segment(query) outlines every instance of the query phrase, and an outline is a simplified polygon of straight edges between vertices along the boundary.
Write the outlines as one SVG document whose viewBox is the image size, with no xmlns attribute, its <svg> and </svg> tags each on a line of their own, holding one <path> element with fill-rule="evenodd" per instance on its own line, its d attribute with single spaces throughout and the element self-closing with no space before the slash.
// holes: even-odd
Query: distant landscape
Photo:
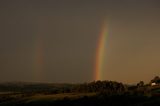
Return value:
<svg viewBox="0 0 160 106">
<path fill-rule="evenodd" d="M 160 106 L 160 0 L 0 0 L 0 106 Z"/>
<path fill-rule="evenodd" d="M 149 105 L 147 106 L 154 105 L 160 105 L 160 79 L 157 75 L 155 78 L 151 80 L 148 84 L 144 84 L 144 83 L 145 82 L 141 81 L 135 85 L 129 85 L 113 81 L 94 81 L 89 83 L 73 84 L 68 84 L 45 83 L 39 83 L 19 82 L 15 82 L 1 83 L 0 86 L 0 104 L 1 106 L 10 105 L 40 105 L 44 106 L 48 105 L 57 106 L 82 106 L 86 105 L 90 106 L 112 106 L 117 106 L 121 105 L 126 106 L 138 106 Z"/>
</svg>

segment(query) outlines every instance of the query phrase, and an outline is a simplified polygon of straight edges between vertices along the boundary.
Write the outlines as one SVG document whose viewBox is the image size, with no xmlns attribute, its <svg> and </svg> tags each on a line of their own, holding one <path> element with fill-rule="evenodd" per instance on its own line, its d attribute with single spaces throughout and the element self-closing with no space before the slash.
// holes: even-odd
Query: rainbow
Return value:
<svg viewBox="0 0 160 106">
<path fill-rule="evenodd" d="M 43 40 L 42 36 L 36 36 L 35 42 L 35 46 L 34 50 L 35 48 L 34 53 L 34 66 L 33 70 L 34 74 L 33 75 L 33 79 L 36 81 L 40 81 L 41 80 L 43 75 L 41 74 L 43 74 L 44 64 L 44 49 Z"/>
<path fill-rule="evenodd" d="M 108 35 L 107 30 L 107 25 L 108 24 L 104 23 L 102 29 L 100 33 L 100 38 L 99 36 L 98 45 L 96 51 L 96 56 L 95 71 L 95 78 L 93 79 L 98 80 L 102 80 L 103 78 L 103 73 L 105 70 L 104 66 L 105 60 L 106 43 Z"/>
<path fill-rule="evenodd" d="M 44 74 L 45 62 L 45 39 L 44 35 L 46 34 L 46 28 L 43 26 L 48 26 L 45 24 L 47 24 L 45 20 L 42 18 L 44 17 L 40 18 L 41 19 L 36 21 L 34 37 L 33 44 L 33 80 L 37 82 L 44 81 L 44 75 L 45 73 Z"/>
</svg>

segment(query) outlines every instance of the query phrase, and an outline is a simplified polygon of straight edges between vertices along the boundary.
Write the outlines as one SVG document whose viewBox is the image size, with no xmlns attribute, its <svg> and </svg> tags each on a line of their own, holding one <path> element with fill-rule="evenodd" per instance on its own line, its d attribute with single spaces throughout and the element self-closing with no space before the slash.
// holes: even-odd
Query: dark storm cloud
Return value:
<svg viewBox="0 0 160 106">
<path fill-rule="evenodd" d="M 102 27 L 102 24 L 106 19 L 109 24 L 109 46 L 108 50 L 109 56 L 107 63 L 106 79 L 111 80 L 118 80 L 126 82 L 134 82 L 138 80 L 147 80 L 156 74 L 159 74 L 159 68 L 158 63 L 160 59 L 158 55 L 160 51 L 158 47 L 159 43 L 159 39 L 160 15 L 159 11 L 160 9 L 158 0 L 85 0 L 13 0 L 0 0 L 0 29 L 1 27 L 0 36 L 0 81 L 33 81 L 56 82 L 81 82 L 94 80 L 93 78 L 96 47 L 100 31 Z M 35 42 L 39 37 L 43 41 L 44 61 L 43 72 L 40 74 L 43 74 L 42 79 L 34 80 L 33 76 L 35 62 L 34 61 L 36 44 Z M 137 79 L 133 78 L 137 75 Z M 143 79 L 142 76 L 146 76 Z"/>
</svg>

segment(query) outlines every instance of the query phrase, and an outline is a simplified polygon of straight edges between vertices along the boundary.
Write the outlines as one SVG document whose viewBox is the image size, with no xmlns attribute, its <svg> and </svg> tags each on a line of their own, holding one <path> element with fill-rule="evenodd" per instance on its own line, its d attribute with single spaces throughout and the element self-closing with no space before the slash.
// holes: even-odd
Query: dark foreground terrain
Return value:
<svg viewBox="0 0 160 106">
<path fill-rule="evenodd" d="M 152 106 L 150 105 L 156 106 L 160 106 L 160 87 L 159 85 L 153 86 L 140 84 L 133 86 L 125 85 L 121 83 L 110 81 L 98 81 L 94 82 L 81 84 L 53 84 L 47 83 L 49 84 L 37 83 L 2 83 L 0 85 L 0 106 L 29 105 L 35 105 L 46 106 L 50 105 L 55 106 L 108 106 Z"/>
</svg>

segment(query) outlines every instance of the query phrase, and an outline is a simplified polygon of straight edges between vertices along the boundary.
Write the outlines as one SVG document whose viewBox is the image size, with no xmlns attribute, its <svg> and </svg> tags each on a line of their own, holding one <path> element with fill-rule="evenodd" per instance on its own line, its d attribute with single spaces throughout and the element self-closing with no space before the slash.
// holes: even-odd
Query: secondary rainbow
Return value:
<svg viewBox="0 0 160 106">
<path fill-rule="evenodd" d="M 33 73 L 33 77 L 34 81 L 38 81 L 42 80 L 44 65 L 44 50 L 43 39 L 41 35 L 37 36 L 36 36 L 35 42 L 34 53 L 34 60 Z"/>
<path fill-rule="evenodd" d="M 95 80 L 102 80 L 103 78 L 103 72 L 105 71 L 105 67 L 104 66 L 105 62 L 106 48 L 106 43 L 108 35 L 107 32 L 108 34 L 107 29 L 107 25 L 105 22 L 102 27 L 102 29 L 100 33 L 100 35 L 97 46 L 96 55 L 95 71 Z"/>
</svg>

